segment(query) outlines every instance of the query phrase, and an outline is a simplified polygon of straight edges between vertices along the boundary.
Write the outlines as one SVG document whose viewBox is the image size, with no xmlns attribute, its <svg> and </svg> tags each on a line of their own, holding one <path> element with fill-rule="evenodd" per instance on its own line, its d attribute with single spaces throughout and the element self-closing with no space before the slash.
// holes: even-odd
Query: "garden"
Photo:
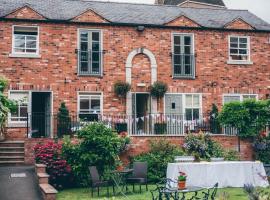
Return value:
<svg viewBox="0 0 270 200">
<path fill-rule="evenodd" d="M 90 188 L 92 180 L 89 171 L 89 166 L 96 166 L 102 180 L 112 180 L 112 171 L 116 171 L 124 168 L 131 168 L 133 163 L 138 162 L 147 162 L 148 169 L 147 174 L 147 179 L 149 186 L 149 190 L 153 190 L 158 182 L 166 177 L 166 171 L 168 164 L 174 162 L 176 156 L 193 156 L 196 162 L 209 162 L 213 158 L 221 158 L 227 161 L 236 161 L 240 160 L 239 152 L 235 149 L 225 149 L 208 134 L 201 131 L 198 133 L 190 133 L 186 135 L 182 144 L 173 144 L 166 140 L 149 140 L 150 147 L 148 152 L 129 158 L 129 162 L 124 162 L 121 160 L 132 142 L 132 140 L 124 131 L 120 134 L 103 124 L 98 122 L 85 125 L 82 129 L 78 130 L 76 137 L 66 136 L 63 139 L 45 144 L 39 144 L 34 147 L 36 163 L 42 163 L 47 165 L 47 171 L 50 176 L 50 183 L 59 190 L 57 199 L 106 199 L 107 193 L 106 187 L 100 187 L 100 194 L 99 198 L 95 192 L 92 198 Z M 254 159 L 259 160 L 264 163 L 268 164 L 270 155 L 270 137 L 266 132 L 265 128 L 270 118 L 269 113 L 270 101 L 255 101 L 249 100 L 242 102 L 233 102 L 225 105 L 220 113 L 216 112 L 216 117 L 220 122 L 219 127 L 212 127 L 217 129 L 223 126 L 231 126 L 235 128 L 239 131 L 239 138 L 252 141 L 254 150 Z M 235 199 L 239 200 L 244 199 L 269 199 L 270 195 L 270 189 L 264 189 L 256 188 L 246 184 L 244 188 L 230 188 L 218 189 L 217 199 Z M 151 192 L 143 190 L 141 194 L 135 186 L 135 192 L 131 192 L 132 187 L 129 184 L 128 191 L 124 196 L 120 194 L 114 196 L 110 199 L 151 199 Z M 112 195 L 112 186 L 109 187 L 110 193 Z"/>
</svg>

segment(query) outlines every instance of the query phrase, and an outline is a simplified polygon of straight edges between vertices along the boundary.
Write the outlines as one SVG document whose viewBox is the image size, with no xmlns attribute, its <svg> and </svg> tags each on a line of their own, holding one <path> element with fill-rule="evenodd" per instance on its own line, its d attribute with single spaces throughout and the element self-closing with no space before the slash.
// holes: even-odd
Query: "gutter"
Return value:
<svg viewBox="0 0 270 200">
<path fill-rule="evenodd" d="M 270 33 L 270 30 L 259 30 L 233 29 L 225 29 L 221 27 L 222 28 L 204 27 L 205 26 L 197 27 L 193 27 L 173 26 L 160 25 L 150 24 L 146 24 L 130 23 L 112 22 L 108 23 L 84 22 L 75 22 L 66 20 L 52 19 L 41 20 L 33 19 L 26 19 L 8 18 L 0 17 L 0 21 L 20 22 L 37 23 L 46 23 L 65 24 L 80 25 L 87 26 L 91 25 L 98 26 L 116 26 L 133 27 L 144 26 L 150 28 L 168 29 L 187 30 L 203 30 L 207 31 L 211 30 L 211 31 L 232 32 L 241 32 L 262 33 Z"/>
</svg>

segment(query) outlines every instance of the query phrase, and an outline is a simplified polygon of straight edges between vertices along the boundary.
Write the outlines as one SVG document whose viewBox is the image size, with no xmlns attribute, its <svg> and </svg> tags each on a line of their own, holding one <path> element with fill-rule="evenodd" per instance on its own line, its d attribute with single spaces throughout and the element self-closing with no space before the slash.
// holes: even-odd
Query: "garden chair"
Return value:
<svg viewBox="0 0 270 200">
<path fill-rule="evenodd" d="M 175 200 L 177 199 L 177 191 L 173 190 L 172 186 L 173 186 L 174 182 L 175 184 L 176 182 L 170 179 L 166 178 L 164 179 L 163 179 L 158 183 L 155 185 L 157 186 L 155 190 L 151 190 L 152 200 L 161 200 L 165 199 L 166 200 L 170 200 L 171 198 Z M 154 194 L 158 193 L 157 194 L 157 195 Z"/>
<path fill-rule="evenodd" d="M 94 190 L 96 187 L 97 189 L 98 197 L 100 193 L 100 192 L 99 188 L 102 187 L 107 187 L 107 195 L 109 198 L 109 188 L 110 184 L 109 181 L 105 181 L 100 179 L 100 176 L 96 167 L 97 166 L 90 166 L 89 169 L 91 181 L 91 194 L 93 198 Z M 113 194 L 114 192 L 114 184 L 113 186 Z"/>
<path fill-rule="evenodd" d="M 215 198 L 217 194 L 218 187 L 218 183 L 216 183 L 213 188 L 210 188 L 206 191 L 208 192 L 201 192 L 204 194 L 203 198 L 200 199 L 204 200 L 210 200 L 208 199 L 213 200 L 215 200 Z"/>
<path fill-rule="evenodd" d="M 147 162 L 134 162 L 133 165 L 133 173 L 131 177 L 127 178 L 127 183 L 131 183 L 133 186 L 133 193 L 135 189 L 135 185 L 137 182 L 140 186 L 140 194 L 141 192 L 141 186 L 143 183 L 146 187 L 147 192 L 148 191 L 148 187 L 147 172 Z"/>
</svg>

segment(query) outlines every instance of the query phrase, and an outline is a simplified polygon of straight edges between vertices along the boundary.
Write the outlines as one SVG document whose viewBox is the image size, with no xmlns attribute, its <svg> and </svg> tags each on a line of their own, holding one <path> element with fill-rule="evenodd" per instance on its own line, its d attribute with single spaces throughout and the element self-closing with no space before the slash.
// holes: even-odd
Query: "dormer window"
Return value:
<svg viewBox="0 0 270 200">
<path fill-rule="evenodd" d="M 12 54 L 25 55 L 37 55 L 40 53 L 39 52 L 38 45 L 39 47 L 38 40 L 38 35 L 39 35 L 38 31 L 38 27 L 30 27 L 18 26 L 14 26 L 13 29 L 13 37 Z"/>
</svg>

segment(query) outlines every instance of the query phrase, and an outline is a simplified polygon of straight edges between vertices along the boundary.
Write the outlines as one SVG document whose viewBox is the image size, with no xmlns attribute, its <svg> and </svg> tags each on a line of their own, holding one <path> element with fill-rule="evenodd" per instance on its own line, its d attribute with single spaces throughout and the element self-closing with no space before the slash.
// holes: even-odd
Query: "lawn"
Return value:
<svg viewBox="0 0 270 200">
<path fill-rule="evenodd" d="M 100 197 L 97 197 L 97 193 L 94 193 L 94 197 L 91 197 L 90 189 L 86 188 L 81 188 L 77 189 L 70 189 L 64 190 L 59 192 L 57 196 L 57 200 L 87 200 L 91 199 L 96 200 L 106 200 L 106 190 L 101 190 L 102 195 L 101 193 Z M 139 188 L 135 188 L 138 190 L 133 194 L 128 194 L 126 199 L 125 197 L 119 195 L 113 198 L 111 196 L 110 200 L 152 200 L 151 195 L 149 191 L 147 192 L 143 186 L 143 191 L 140 195 L 139 190 Z M 247 196 L 244 192 L 242 188 L 227 188 L 225 189 L 219 189 L 218 191 L 218 195 L 219 195 L 224 192 L 226 192 L 229 196 L 229 200 L 248 200 Z M 156 186 L 152 185 L 148 187 L 150 190 L 156 188 L 154 187 Z M 132 187 L 130 187 L 131 191 Z M 112 188 L 110 191 L 112 192 Z"/>
</svg>

